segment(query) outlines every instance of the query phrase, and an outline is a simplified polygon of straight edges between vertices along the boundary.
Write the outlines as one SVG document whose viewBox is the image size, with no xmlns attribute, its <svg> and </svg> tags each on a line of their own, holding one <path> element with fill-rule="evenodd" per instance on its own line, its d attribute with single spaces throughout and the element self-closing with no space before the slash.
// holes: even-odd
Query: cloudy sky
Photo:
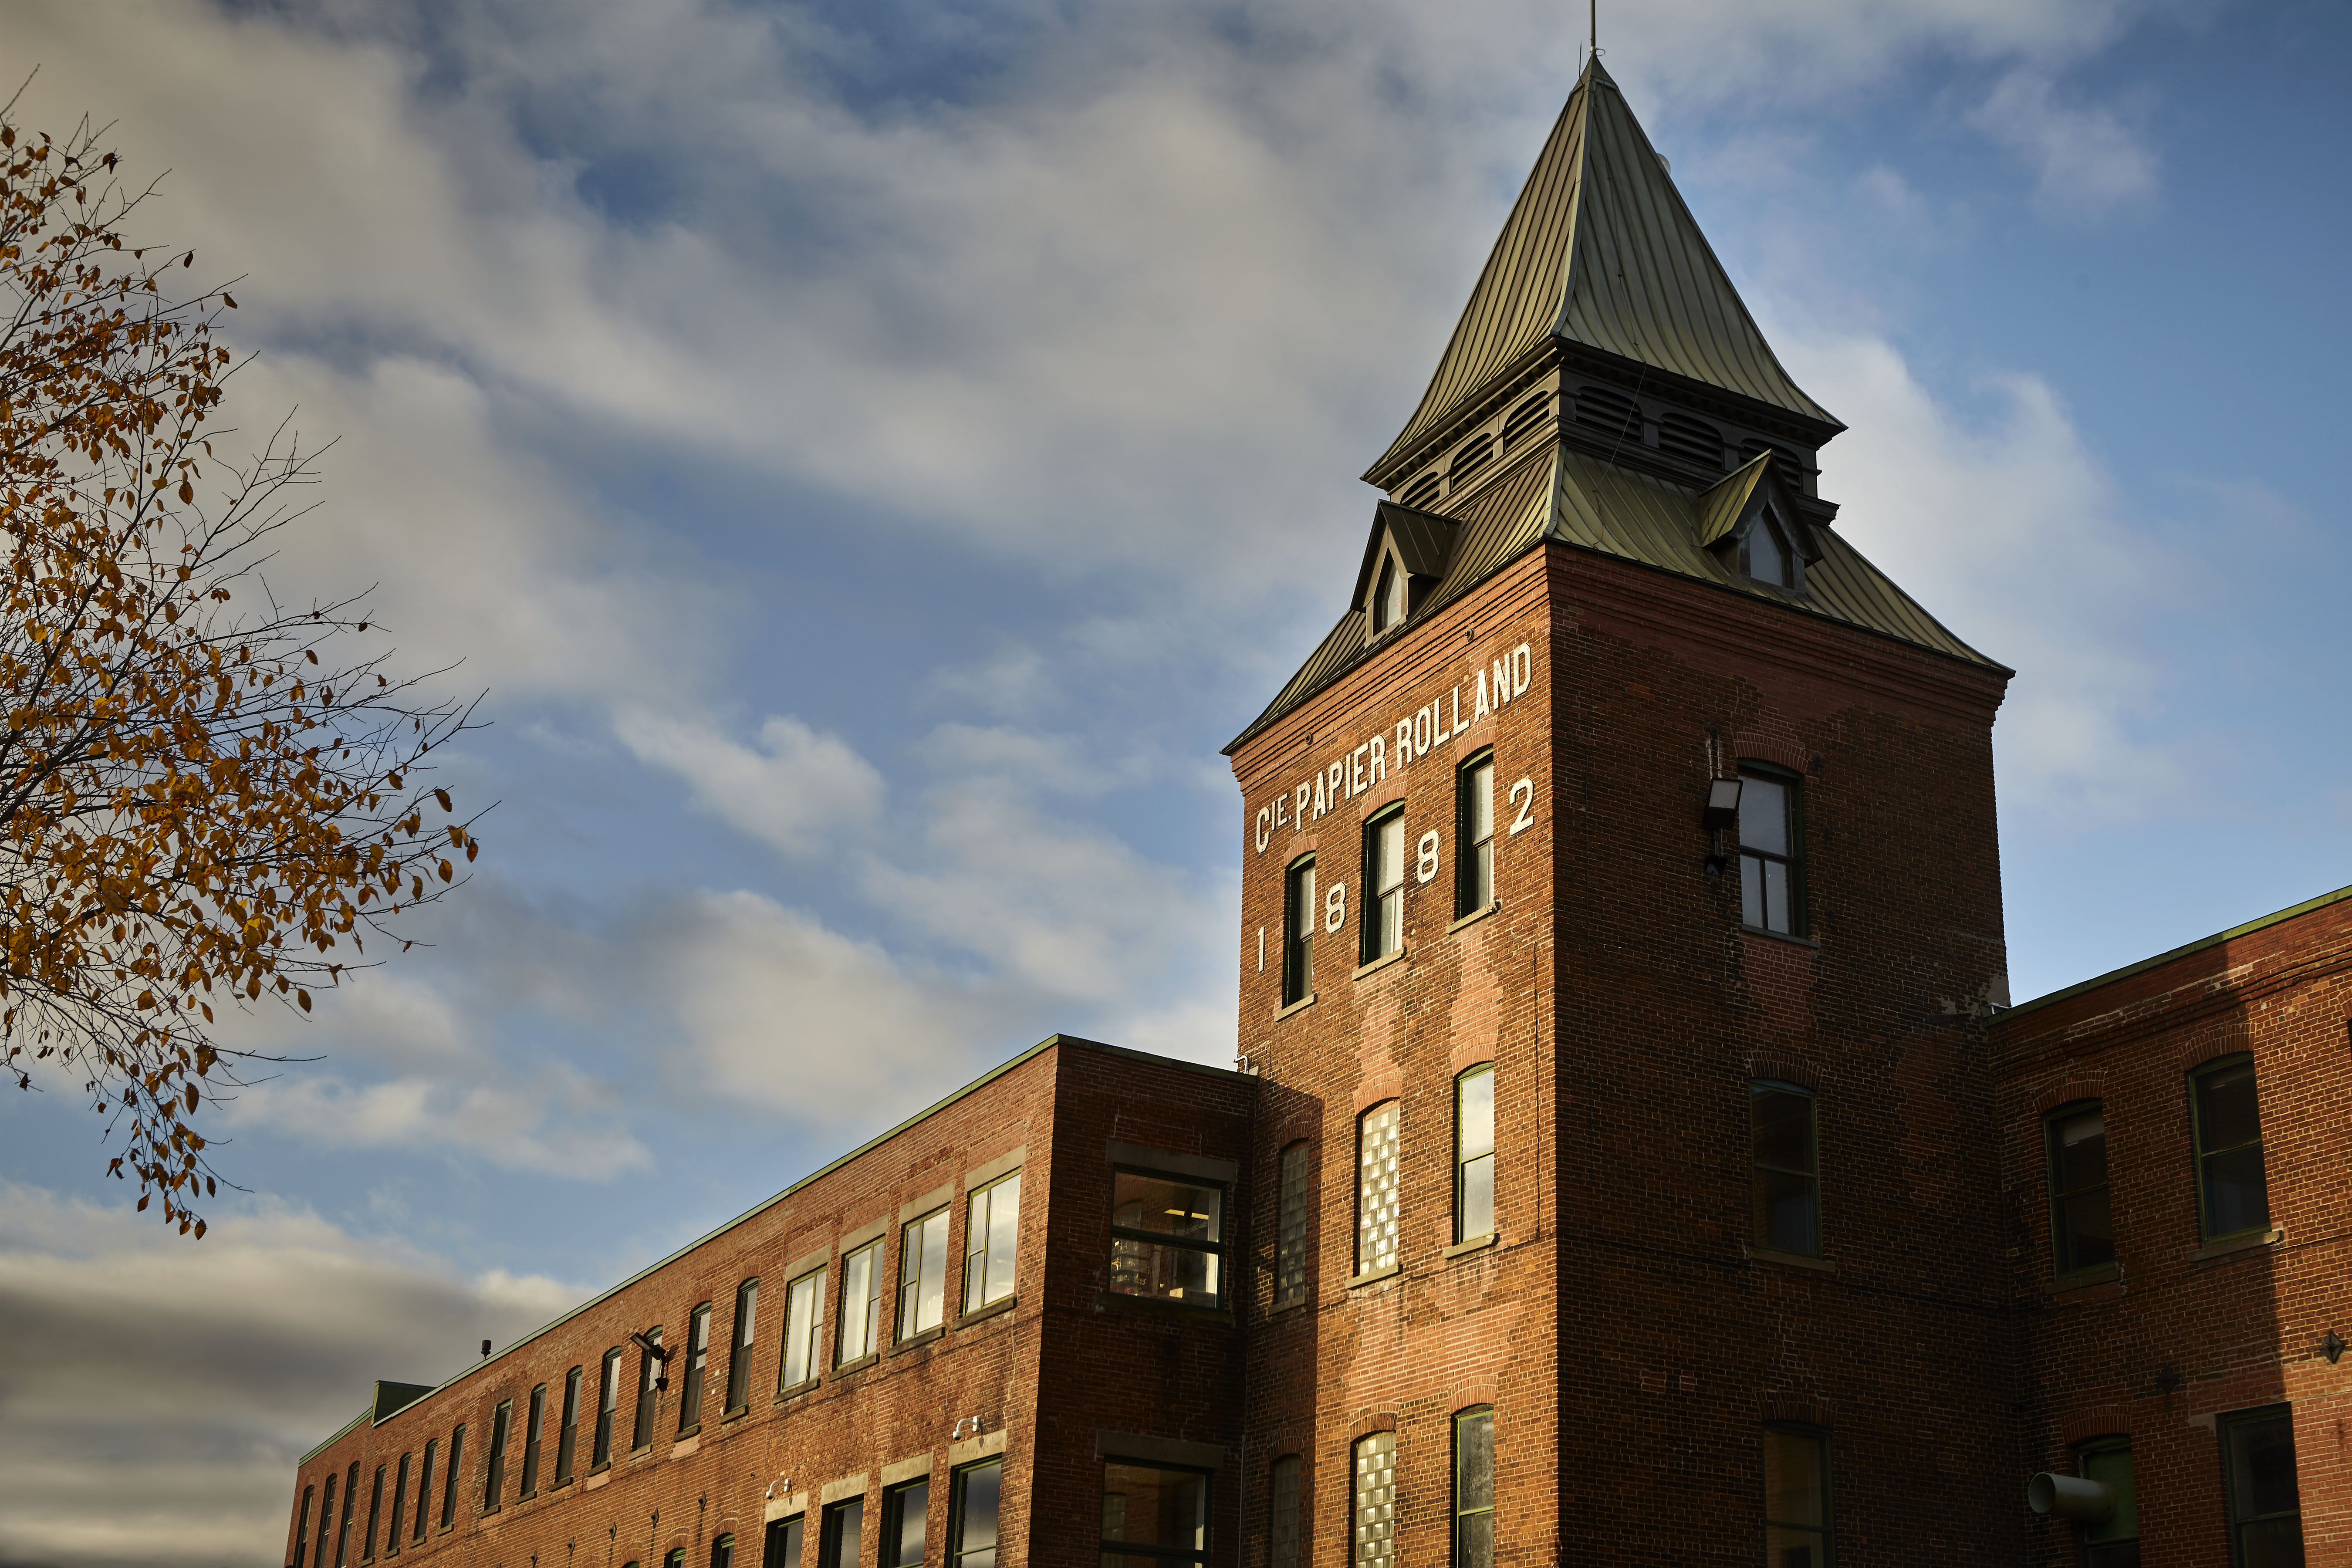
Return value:
<svg viewBox="0 0 2352 1568">
<path fill-rule="evenodd" d="M 0 1098 L 0 1564 L 274 1563 L 294 1457 L 355 1411 L 372 1377 L 433 1381 L 751 1204 L 983 1067 L 1058 1029 L 1213 1061 L 1232 1055 L 1237 802 L 1218 754 L 1338 612 L 1370 512 L 1358 474 L 1410 412 L 1509 201 L 1580 67 L 1582 6 L 1490 0 L 1126 5 L 1105 0 L 451 0 L 440 3 L 10 0 L 0 56 L 32 127 L 104 118 L 133 170 L 170 173 L 140 235 L 239 277 L 240 423 L 335 438 L 322 508 L 275 570 L 289 588 L 372 583 L 414 668 L 454 658 L 494 723 L 445 769 L 468 803 L 496 800 L 477 878 L 405 961 L 325 999 L 318 1022 L 270 1042 L 320 1056 L 224 1110 L 222 1165 L 247 1185 L 194 1246 L 131 1216 L 69 1093 Z M 1843 529 L 1966 637 L 2021 670 L 1997 731 L 2011 968 L 2021 1000 L 2352 880 L 2352 741 L 2344 712 L 2346 254 L 2352 254 L 2352 15 L 2330 0 L 1654 0 L 1602 6 L 1606 58 L 1787 364 L 1851 429 L 1822 459 Z"/>
</svg>

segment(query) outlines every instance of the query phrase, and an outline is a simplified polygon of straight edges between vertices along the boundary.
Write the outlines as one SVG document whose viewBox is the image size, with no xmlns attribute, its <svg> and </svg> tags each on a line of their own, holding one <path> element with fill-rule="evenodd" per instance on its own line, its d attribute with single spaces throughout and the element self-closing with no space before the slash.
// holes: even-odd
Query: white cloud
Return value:
<svg viewBox="0 0 2352 1568">
<path fill-rule="evenodd" d="M 2119 206 L 2153 196 L 2158 186 L 2158 155 L 2112 110 L 2103 107 L 2070 107 L 2056 101 L 2053 79 L 2044 71 L 2021 68 L 2006 73 L 1982 105 L 1969 114 L 1970 123 L 2027 159 L 2038 173 L 2037 204 L 2049 213 L 2095 218 Z"/>
<path fill-rule="evenodd" d="M 471 1279 L 395 1241 L 352 1236 L 306 1212 L 273 1205 L 218 1217 L 204 1242 L 185 1242 L 125 1208 L 73 1202 L 36 1187 L 0 1182 L 0 1335 L 17 1352 L 0 1360 L 0 1561 L 88 1568 L 278 1561 L 296 1458 L 350 1418 L 371 1398 L 373 1379 L 435 1383 L 471 1363 L 478 1339 L 509 1342 L 574 1305 L 583 1292 L 545 1279 L 490 1273 Z"/>
<path fill-rule="evenodd" d="M 762 723 L 755 748 L 730 739 L 708 718 L 663 713 L 626 705 L 614 715 L 615 733 L 640 761 L 672 771 L 690 784 L 696 804 L 727 824 L 788 855 L 811 855 L 827 847 L 839 831 L 871 822 L 881 807 L 884 787 L 879 773 L 840 737 L 817 732 L 796 717 L 771 716 Z"/>
</svg>

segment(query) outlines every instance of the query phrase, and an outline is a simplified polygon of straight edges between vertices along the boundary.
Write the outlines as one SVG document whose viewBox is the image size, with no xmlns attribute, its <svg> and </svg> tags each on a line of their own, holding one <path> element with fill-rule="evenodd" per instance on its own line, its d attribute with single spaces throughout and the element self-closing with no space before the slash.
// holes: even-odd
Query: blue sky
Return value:
<svg viewBox="0 0 2352 1568">
<path fill-rule="evenodd" d="M 1580 5 L 695 5 L 692 0 L 215 5 L 19 5 L 5 42 L 35 126 L 107 117 L 134 169 L 171 172 L 147 224 L 240 286 L 238 417 L 335 438 L 320 509 L 277 570 L 289 588 L 371 582 L 413 668 L 453 659 L 493 721 L 445 771 L 468 802 L 496 801 L 477 879 L 406 958 L 255 1039 L 319 1057 L 227 1107 L 223 1166 L 247 1185 L 197 1248 L 130 1218 L 69 1093 L 0 1100 L 0 1326 L 58 1352 L 0 1372 L 0 1563 L 261 1563 L 278 1549 L 291 1457 L 349 1415 L 369 1378 L 432 1379 L 724 1219 L 988 1065 L 1057 1029 L 1213 1061 L 1232 1055 L 1238 802 L 1218 753 L 1326 628 L 1351 581 L 1372 494 L 1354 479 L 1409 412 L 1580 61 Z M 2339 5 L 2142 0 L 1657 0 L 1601 19 L 1607 60 L 1785 363 L 1850 428 L 1822 457 L 1842 528 L 1961 635 L 2021 670 L 1996 733 L 2011 974 L 2023 999 L 2352 880 L 2352 757 L 2338 690 L 2351 549 L 2338 463 L 2352 319 L 2339 279 L 2352 243 L 2352 19 Z M 173 1327 L 109 1330 L 127 1292 L 174 1300 Z M 126 1510 L 110 1478 L 128 1463 L 148 1482 Z"/>
</svg>

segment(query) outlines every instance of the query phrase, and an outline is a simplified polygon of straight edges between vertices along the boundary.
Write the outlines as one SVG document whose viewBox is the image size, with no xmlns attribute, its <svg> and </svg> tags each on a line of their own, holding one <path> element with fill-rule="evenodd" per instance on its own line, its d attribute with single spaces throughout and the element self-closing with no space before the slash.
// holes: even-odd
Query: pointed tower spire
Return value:
<svg viewBox="0 0 2352 1568">
<path fill-rule="evenodd" d="M 1717 389 L 1818 426 L 1822 440 L 1843 426 L 1793 383 L 1769 346 L 1612 79 L 1595 57 L 1590 60 L 1517 200 L 1420 405 L 1393 443 L 1364 478 L 1382 487 L 1420 457 L 1423 444 L 1502 379 L 1515 378 L 1559 342 L 1594 351 L 1639 368 Z"/>
</svg>

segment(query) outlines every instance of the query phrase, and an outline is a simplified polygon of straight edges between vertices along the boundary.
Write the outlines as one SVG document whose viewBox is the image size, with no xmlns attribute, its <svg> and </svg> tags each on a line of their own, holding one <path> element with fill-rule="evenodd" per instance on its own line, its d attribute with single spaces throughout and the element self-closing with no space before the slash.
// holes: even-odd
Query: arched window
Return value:
<svg viewBox="0 0 2352 1568">
<path fill-rule="evenodd" d="M 2114 1436 L 2095 1438 L 2076 1446 L 2077 1471 L 2083 1478 L 2106 1486 L 2112 1497 L 2113 1509 L 2105 1521 L 2081 1525 L 2084 1568 L 2137 1568 L 2140 1560 L 2131 1444 L 2128 1436 Z"/>
<path fill-rule="evenodd" d="M 2080 1101 L 2055 1110 L 2044 1120 L 2054 1271 L 2058 1277 L 2114 1263 L 2116 1257 L 2109 1194 L 2104 1110 L 2098 1101 Z"/>
<path fill-rule="evenodd" d="M 1801 857 L 1801 782 L 1796 774 L 1767 764 L 1741 763 L 1738 819 L 1743 925 L 1790 936 L 1805 934 Z"/>
<path fill-rule="evenodd" d="M 1367 820 L 1362 832 L 1363 867 L 1360 887 L 1367 905 L 1360 912 L 1360 962 L 1368 964 L 1402 949 L 1402 911 L 1405 875 L 1404 808 L 1401 802 Z"/>
<path fill-rule="evenodd" d="M 1389 1568 L 1395 1561 L 1395 1434 L 1391 1431 L 1371 1433 L 1354 1444 L 1349 1563 L 1356 1568 Z"/>
<path fill-rule="evenodd" d="M 2263 1230 L 2270 1222 L 2254 1064 L 2251 1056 L 2240 1055 L 2208 1064 L 2191 1075 L 2192 1102 L 2198 1186 L 2203 1237 L 2210 1241 Z"/>
<path fill-rule="evenodd" d="M 1811 1091 L 1792 1083 L 1761 1080 L 1750 1083 L 1752 1214 L 1751 1236 L 1758 1246 L 1795 1256 L 1818 1257 L 1821 1252 L 1815 1097 Z"/>
<path fill-rule="evenodd" d="M 1359 1276 L 1394 1267 L 1399 1257 L 1400 1106 L 1391 1100 L 1365 1112 L 1360 1119 L 1357 1245 L 1356 1270 Z"/>
<path fill-rule="evenodd" d="M 1286 870 L 1282 1002 L 1286 1006 L 1304 1000 L 1311 994 L 1313 942 L 1317 913 L 1315 906 L 1315 857 L 1310 854 L 1292 863 Z"/>
<path fill-rule="evenodd" d="M 1276 1258 L 1273 1304 L 1278 1308 L 1302 1303 L 1307 1298 L 1312 1197 L 1310 1145 L 1303 1140 L 1287 1145 L 1280 1153 Z"/>
</svg>

